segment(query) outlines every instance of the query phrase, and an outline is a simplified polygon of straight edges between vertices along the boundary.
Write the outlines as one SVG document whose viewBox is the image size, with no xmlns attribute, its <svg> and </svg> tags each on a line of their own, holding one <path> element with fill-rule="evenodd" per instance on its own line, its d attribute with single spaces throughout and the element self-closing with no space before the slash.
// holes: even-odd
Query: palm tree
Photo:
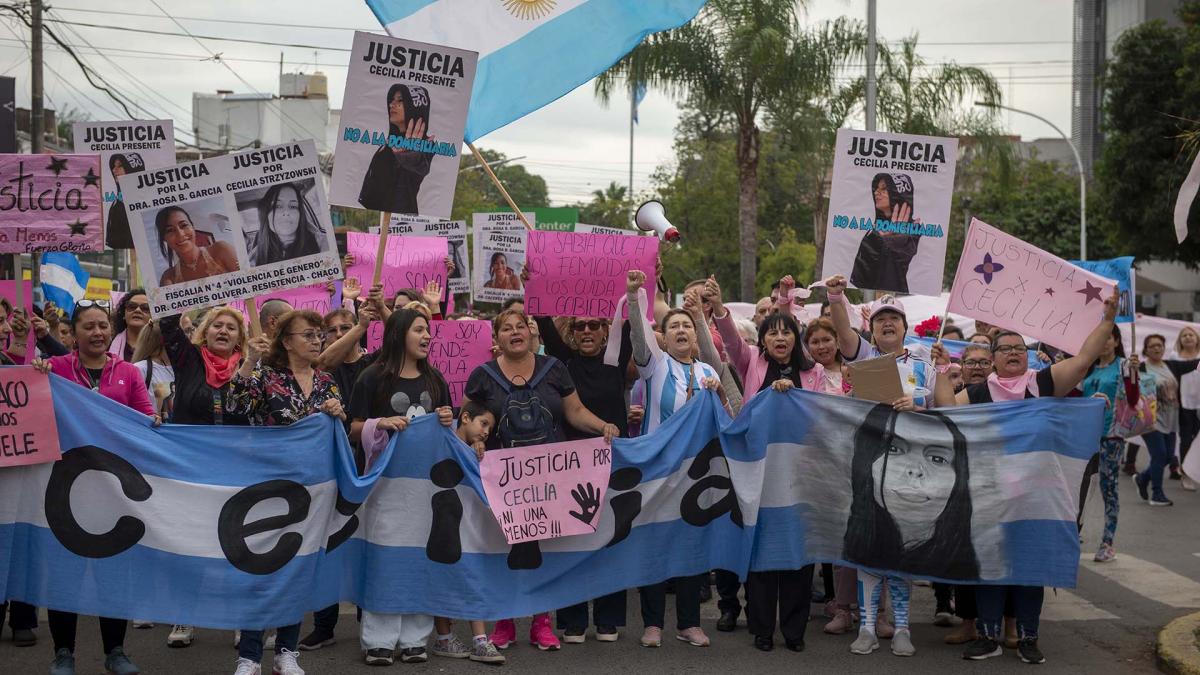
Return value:
<svg viewBox="0 0 1200 675">
<path fill-rule="evenodd" d="M 591 202 L 579 205 L 580 215 L 580 221 L 590 224 L 621 228 L 628 227 L 630 203 L 626 198 L 627 187 L 612 181 L 604 190 L 593 190 Z"/>
<path fill-rule="evenodd" d="M 801 32 L 797 15 L 802 0 L 709 0 L 698 16 L 683 27 L 651 36 L 596 80 L 596 96 L 605 103 L 619 87 L 622 92 L 631 82 L 661 89 L 674 96 L 689 96 L 703 106 L 727 112 L 735 119 L 737 130 L 736 154 L 738 167 L 738 225 L 740 249 L 740 299 L 753 302 L 757 267 L 758 170 L 760 143 L 759 117 L 766 103 L 776 98 L 791 79 L 806 75 L 793 69 L 797 35 Z"/>
<path fill-rule="evenodd" d="M 879 52 L 880 70 L 877 80 L 877 113 L 883 127 L 891 132 L 940 136 L 953 135 L 972 125 L 973 117 L 954 114 L 963 103 L 977 97 L 986 102 L 1001 102 L 1001 89 L 994 77 L 987 71 L 976 67 L 959 65 L 952 62 L 941 64 L 922 77 L 918 72 L 929 69 L 927 62 L 917 52 L 918 38 L 914 35 L 904 39 L 897 45 L 883 44 Z"/>
</svg>

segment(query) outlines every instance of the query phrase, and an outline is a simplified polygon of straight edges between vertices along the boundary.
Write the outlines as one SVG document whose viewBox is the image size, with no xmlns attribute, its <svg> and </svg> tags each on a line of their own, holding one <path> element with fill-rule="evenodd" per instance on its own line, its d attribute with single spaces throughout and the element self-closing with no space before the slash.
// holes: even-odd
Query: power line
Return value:
<svg viewBox="0 0 1200 675">
<path fill-rule="evenodd" d="M 283 23 L 271 21 L 259 21 L 239 19 L 176 16 L 179 20 L 232 24 L 289 28 L 297 28 L 329 30 L 364 31 L 380 31 L 380 26 L 362 27 Z M 122 11 L 85 9 L 73 7 L 64 7 L 55 5 L 56 10 L 108 15 L 114 15 L 144 17 L 158 19 L 162 19 L 162 16 L 149 13 Z"/>
<path fill-rule="evenodd" d="M 86 22 L 67 21 L 62 19 L 48 19 L 47 21 L 59 24 L 128 32 L 178 37 L 190 37 L 194 39 L 200 38 L 208 40 L 263 45 L 277 47 L 289 47 L 323 51 L 351 52 L 349 48 L 334 47 L 306 44 L 273 42 L 260 40 L 202 35 L 194 35 L 178 22 L 174 23 L 186 32 L 182 33 L 142 28 L 136 28 Z M 169 14 L 162 10 L 166 15 L 174 20 Z"/>
</svg>

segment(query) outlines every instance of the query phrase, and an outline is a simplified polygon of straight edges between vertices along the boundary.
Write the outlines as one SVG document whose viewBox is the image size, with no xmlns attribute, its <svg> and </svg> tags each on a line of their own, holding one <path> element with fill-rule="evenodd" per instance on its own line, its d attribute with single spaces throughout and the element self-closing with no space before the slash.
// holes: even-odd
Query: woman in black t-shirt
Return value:
<svg viewBox="0 0 1200 675">
<path fill-rule="evenodd" d="M 386 321 L 382 346 L 374 363 L 362 372 L 353 389 L 349 414 L 352 419 L 350 437 L 360 443 L 367 420 L 377 419 L 376 429 L 402 433 L 413 418 L 435 412 L 444 426 L 454 423 L 448 386 L 443 377 L 427 360 L 431 336 L 427 314 L 413 309 L 403 309 L 392 313 Z M 400 649 L 402 660 L 424 660 L 425 643 L 434 626 L 434 618 L 428 615 L 379 613 L 363 610 L 360 637 L 369 665 L 392 663 L 394 649 Z"/>
</svg>

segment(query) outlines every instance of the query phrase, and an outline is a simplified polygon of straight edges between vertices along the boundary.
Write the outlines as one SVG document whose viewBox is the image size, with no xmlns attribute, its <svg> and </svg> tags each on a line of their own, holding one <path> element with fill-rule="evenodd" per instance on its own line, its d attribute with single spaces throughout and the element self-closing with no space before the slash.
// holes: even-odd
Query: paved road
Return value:
<svg viewBox="0 0 1200 675">
<path fill-rule="evenodd" d="M 1089 498 L 1078 589 L 1047 593 L 1041 643 L 1048 660 L 1039 673 L 1155 673 L 1153 647 L 1157 631 L 1174 617 L 1200 610 L 1200 532 L 1196 525 L 1200 511 L 1200 493 L 1184 493 L 1174 481 L 1167 487 L 1176 507 L 1152 508 L 1138 501 L 1131 481 L 1124 479 L 1121 485 L 1123 507 L 1117 539 L 1118 560 L 1102 566 L 1091 561 L 1103 522 L 1098 493 Z M 895 658 L 885 647 L 871 656 L 853 656 L 847 651 L 853 636 L 827 636 L 820 630 L 825 620 L 815 617 L 809 625 L 806 653 L 796 654 L 780 648 L 766 654 L 756 651 L 743 623 L 734 634 L 715 632 L 716 602 L 703 606 L 703 626 L 713 640 L 712 648 L 699 649 L 668 639 L 660 649 L 644 649 L 636 643 L 641 630 L 636 591 L 629 596 L 629 625 L 617 643 L 601 644 L 591 639 L 582 646 L 566 645 L 560 653 L 540 653 L 523 643 L 507 650 L 508 668 L 531 673 L 595 672 L 726 673 L 750 669 L 762 673 L 807 672 L 872 673 L 885 669 L 897 673 L 963 672 L 996 673 L 1025 667 L 1012 652 L 985 662 L 968 664 L 960 659 L 961 649 L 941 643 L 947 629 L 932 627 L 933 600 L 931 588 L 917 588 L 914 594 L 914 642 L 919 653 L 911 659 Z M 195 674 L 232 673 L 236 656 L 229 631 L 200 631 L 192 648 L 172 650 L 165 647 L 166 625 L 150 630 L 130 631 L 126 646 L 145 673 Z M 344 615 L 338 627 L 336 646 L 301 656 L 300 662 L 309 674 L 380 672 L 361 663 L 353 614 Z M 12 646 L 7 629 L 0 644 L 0 674 L 45 673 L 51 656 L 48 632 L 42 627 L 38 632 L 43 641 L 36 647 L 19 649 Z M 78 651 L 80 675 L 98 675 L 102 670 L 98 629 L 94 619 L 81 619 Z M 394 669 L 452 673 L 477 673 L 489 667 L 464 661 L 434 659 L 422 666 L 394 665 Z M 518 623 L 518 635 L 526 634 L 528 621 Z"/>
</svg>

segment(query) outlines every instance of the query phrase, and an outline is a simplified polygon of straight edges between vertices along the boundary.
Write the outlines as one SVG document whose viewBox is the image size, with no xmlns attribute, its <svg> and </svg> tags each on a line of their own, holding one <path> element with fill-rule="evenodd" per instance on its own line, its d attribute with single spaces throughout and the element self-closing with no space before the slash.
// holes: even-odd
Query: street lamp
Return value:
<svg viewBox="0 0 1200 675">
<path fill-rule="evenodd" d="M 1041 121 L 1053 128 L 1066 142 L 1072 151 L 1078 170 L 1080 182 L 1080 260 L 1087 260 L 1086 233 L 1086 176 L 1080 154 L 1076 146 L 1066 134 L 1056 125 L 1044 117 L 1028 111 L 1014 108 L 996 103 L 975 101 L 975 106 L 1006 110 L 1012 112 L 1029 116 Z"/>
</svg>

